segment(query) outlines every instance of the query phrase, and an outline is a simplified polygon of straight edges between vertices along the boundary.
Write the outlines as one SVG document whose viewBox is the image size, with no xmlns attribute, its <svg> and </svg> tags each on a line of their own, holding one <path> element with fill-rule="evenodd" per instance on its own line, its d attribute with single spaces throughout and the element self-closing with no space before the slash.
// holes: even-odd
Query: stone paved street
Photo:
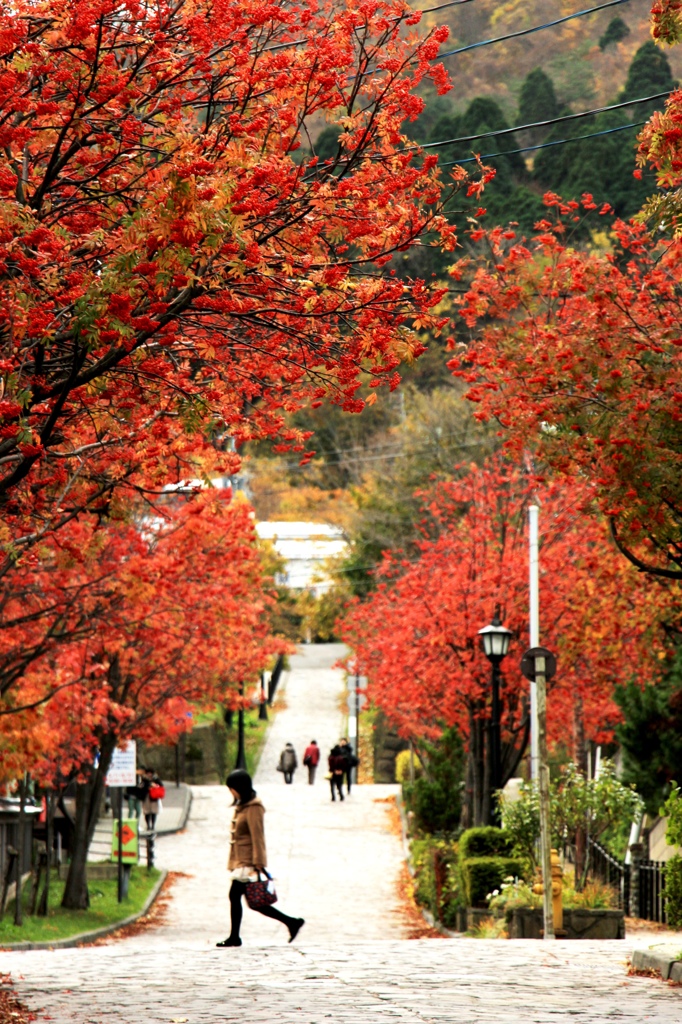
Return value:
<svg viewBox="0 0 682 1024">
<path fill-rule="evenodd" d="M 389 829 L 386 802 L 394 787 L 358 787 L 343 804 L 331 804 L 323 768 L 314 787 L 308 786 L 303 768 L 288 787 L 274 769 L 282 745 L 289 739 L 299 752 L 314 735 L 325 753 L 341 732 L 341 676 L 331 668 L 340 648 L 305 647 L 293 661 L 283 698 L 286 704 L 272 725 L 255 785 L 267 808 L 266 827 L 270 867 L 276 876 L 281 908 L 307 921 L 295 945 L 288 945 L 284 927 L 245 910 L 242 949 L 217 950 L 214 943 L 227 933 L 226 851 L 230 797 L 224 787 L 195 787 L 191 818 L 185 832 L 158 839 L 158 862 L 180 873 L 164 924 L 121 941 L 73 950 L 0 953 L 0 970 L 11 972 L 21 997 L 45 1019 L 61 1024 L 118 1024 L 229 1022 L 244 1024 L 356 1024 L 394 1022 L 409 1024 L 598 1024 L 609 1022 L 681 1024 L 681 992 L 649 978 L 626 977 L 625 961 L 632 948 L 631 942 L 516 942 L 445 939 L 406 940 L 395 891 L 402 853 L 399 839 Z"/>
</svg>

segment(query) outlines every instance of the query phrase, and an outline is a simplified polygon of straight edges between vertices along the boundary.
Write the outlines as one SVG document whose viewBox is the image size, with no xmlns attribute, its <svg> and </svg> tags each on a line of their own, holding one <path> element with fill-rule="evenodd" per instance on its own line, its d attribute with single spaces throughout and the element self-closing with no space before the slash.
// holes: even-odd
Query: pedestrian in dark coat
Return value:
<svg viewBox="0 0 682 1024">
<path fill-rule="evenodd" d="M 277 770 L 283 773 L 285 783 L 291 784 L 293 780 L 293 776 L 298 764 L 296 754 L 292 744 L 288 742 L 281 753 Z"/>
<path fill-rule="evenodd" d="M 317 766 L 321 756 L 319 747 L 316 740 L 312 740 L 306 749 L 304 754 L 303 763 L 308 769 L 308 779 L 309 785 L 313 785 L 314 783 Z"/>
<path fill-rule="evenodd" d="M 344 775 L 346 781 L 347 793 L 348 795 L 351 791 L 352 770 L 357 767 L 359 763 L 358 758 L 354 755 L 353 748 L 348 739 L 344 737 L 340 741 L 339 745 L 345 760 Z"/>
<path fill-rule="evenodd" d="M 228 775 L 226 783 L 234 799 L 234 810 L 231 828 L 231 839 L 228 864 L 231 879 L 230 896 L 231 931 L 229 937 L 215 945 L 219 947 L 241 946 L 240 930 L 242 918 L 242 898 L 246 892 L 248 882 L 258 880 L 259 874 L 267 868 L 267 857 L 264 832 L 264 806 L 254 791 L 250 775 L 245 770 L 235 770 Z M 271 905 L 257 907 L 259 913 L 282 922 L 288 927 L 291 943 L 304 923 L 304 918 L 292 918 Z"/>
<path fill-rule="evenodd" d="M 337 790 L 341 801 L 344 801 L 343 788 L 343 784 L 345 764 L 345 759 L 341 747 L 337 744 L 331 750 L 328 760 L 330 778 L 331 798 L 333 803 L 336 799 L 335 794 Z"/>
</svg>

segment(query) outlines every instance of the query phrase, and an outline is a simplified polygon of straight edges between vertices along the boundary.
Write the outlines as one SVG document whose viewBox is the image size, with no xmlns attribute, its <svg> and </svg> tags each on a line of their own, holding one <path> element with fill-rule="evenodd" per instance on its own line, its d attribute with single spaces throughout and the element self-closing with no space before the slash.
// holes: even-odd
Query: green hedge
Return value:
<svg viewBox="0 0 682 1024">
<path fill-rule="evenodd" d="M 460 874 L 458 868 L 456 843 L 450 840 L 429 836 L 424 838 L 413 839 L 411 845 L 411 854 L 415 872 L 415 897 L 417 902 L 428 909 L 438 921 L 449 928 L 457 929 L 457 911 L 466 905 L 460 890 Z"/>
<path fill-rule="evenodd" d="M 464 859 L 460 861 L 460 867 L 463 891 L 466 897 L 467 905 L 473 907 L 486 906 L 488 897 L 495 889 L 499 889 L 503 881 L 509 877 L 523 877 L 524 869 L 524 863 L 522 859 L 516 857 L 502 856 L 487 856 Z"/>
<path fill-rule="evenodd" d="M 465 859 L 483 857 L 509 856 L 513 854 L 512 844 L 508 832 L 500 828 L 489 826 L 468 829 L 461 836 L 459 840 L 459 853 L 461 858 Z"/>
</svg>

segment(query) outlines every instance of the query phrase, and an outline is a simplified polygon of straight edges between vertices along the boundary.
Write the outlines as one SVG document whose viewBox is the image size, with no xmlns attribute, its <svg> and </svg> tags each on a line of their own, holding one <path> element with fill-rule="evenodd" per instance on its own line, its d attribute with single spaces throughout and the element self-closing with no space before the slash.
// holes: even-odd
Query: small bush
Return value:
<svg viewBox="0 0 682 1024">
<path fill-rule="evenodd" d="M 669 926 L 673 928 L 682 928 L 682 857 L 675 855 L 665 864 L 665 900 L 667 920 Z"/>
<path fill-rule="evenodd" d="M 502 919 L 495 919 L 491 917 L 482 920 L 472 929 L 467 932 L 467 935 L 472 938 L 489 939 L 508 939 L 508 933 L 506 929 L 506 922 Z"/>
<path fill-rule="evenodd" d="M 418 903 L 428 909 L 438 921 L 447 927 L 455 929 L 457 925 L 457 911 L 466 905 L 460 890 L 460 880 L 457 857 L 457 845 L 448 839 L 428 837 L 420 839 L 413 839 L 411 847 L 412 859 L 415 870 L 415 897 Z"/>
<path fill-rule="evenodd" d="M 504 881 L 509 877 L 521 877 L 525 868 L 522 859 L 503 856 L 487 856 L 460 860 L 462 883 L 462 887 L 468 906 L 474 907 L 487 905 L 488 896 L 496 889 L 500 889 Z"/>
<path fill-rule="evenodd" d="M 420 763 L 415 755 L 411 754 L 409 750 L 404 750 L 397 753 L 395 764 L 395 773 L 397 782 L 403 784 L 409 784 L 410 780 L 410 761 L 411 755 L 414 759 L 414 772 L 415 780 L 423 776 L 423 771 Z"/>
<path fill-rule="evenodd" d="M 462 858 L 493 857 L 512 854 L 512 847 L 509 835 L 502 829 L 491 826 L 467 829 L 461 836 L 459 842 L 459 853 Z"/>
<path fill-rule="evenodd" d="M 413 785 L 403 783 L 403 789 L 406 805 L 414 814 L 416 827 L 424 833 L 454 832 L 458 827 L 461 814 L 464 761 L 463 741 L 455 728 L 444 729 L 437 744 L 423 743 L 420 753 L 425 762 L 423 777 L 417 779 Z"/>
</svg>

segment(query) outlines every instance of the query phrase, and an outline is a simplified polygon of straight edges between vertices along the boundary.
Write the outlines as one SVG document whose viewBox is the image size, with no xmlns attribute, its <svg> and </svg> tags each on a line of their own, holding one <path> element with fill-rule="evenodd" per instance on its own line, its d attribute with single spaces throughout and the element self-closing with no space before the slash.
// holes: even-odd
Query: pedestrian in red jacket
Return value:
<svg viewBox="0 0 682 1024">
<path fill-rule="evenodd" d="M 320 751 L 316 741 L 313 739 L 305 751 L 303 761 L 308 770 L 308 780 L 310 785 L 314 784 L 316 769 L 320 759 Z"/>
</svg>

